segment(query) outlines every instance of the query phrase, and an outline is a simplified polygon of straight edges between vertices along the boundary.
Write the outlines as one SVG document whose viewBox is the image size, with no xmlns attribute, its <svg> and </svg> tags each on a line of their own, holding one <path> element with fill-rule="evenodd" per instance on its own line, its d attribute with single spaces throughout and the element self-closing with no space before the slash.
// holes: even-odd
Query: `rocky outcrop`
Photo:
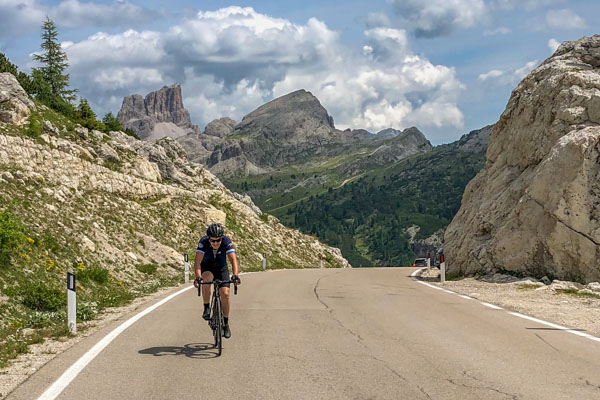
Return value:
<svg viewBox="0 0 600 400">
<path fill-rule="evenodd" d="M 489 145 L 490 138 L 491 132 L 493 125 L 488 125 L 478 130 L 474 130 L 465 135 L 460 138 L 457 144 L 457 150 L 462 151 L 476 153 L 481 154 L 485 154 Z"/>
<path fill-rule="evenodd" d="M 554 54 L 526 77 L 512 93 L 506 109 L 492 130 L 485 168 L 470 182 L 465 191 L 461 208 L 445 233 L 448 268 L 470 274 L 481 272 L 506 271 L 583 282 L 600 280 L 600 129 L 600 34 L 573 42 L 564 42 Z"/>
<path fill-rule="evenodd" d="M 214 136 L 218 137 L 223 138 L 232 133 L 235 129 L 236 123 L 233 119 L 226 117 L 217 119 L 210 122 L 206 127 L 204 133 L 205 135 Z"/>
<path fill-rule="evenodd" d="M 28 96 L 24 89 L 22 88 L 13 74 L 5 72 L 0 74 L 0 121 L 17 125 L 23 125 L 27 120 L 30 114 L 30 109 L 35 109 L 35 105 Z"/>
<path fill-rule="evenodd" d="M 402 133 L 402 131 L 391 128 L 387 128 L 376 133 L 375 137 L 373 138 L 385 140 L 386 139 L 391 139 L 397 136 Z"/>
<path fill-rule="evenodd" d="M 144 99 L 137 93 L 124 98 L 121 109 L 116 117 L 124 128 L 132 129 L 138 137 L 144 140 L 157 140 L 163 137 L 179 137 L 198 130 L 197 126 L 191 124 L 189 112 L 184 108 L 183 104 L 181 88 L 178 83 L 168 87 L 166 86 L 159 90 L 148 94 Z"/>
</svg>

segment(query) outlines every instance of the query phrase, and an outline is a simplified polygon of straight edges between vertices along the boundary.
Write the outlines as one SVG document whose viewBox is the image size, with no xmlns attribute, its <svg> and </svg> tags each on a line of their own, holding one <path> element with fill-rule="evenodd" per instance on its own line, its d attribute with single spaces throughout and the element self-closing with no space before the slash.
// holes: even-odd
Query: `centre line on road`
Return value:
<svg viewBox="0 0 600 400">
<path fill-rule="evenodd" d="M 140 312 L 116 328 L 102 339 L 82 356 L 57 379 L 37 400 L 52 400 L 56 398 L 87 365 L 111 342 L 120 334 L 137 321 L 154 310 L 180 294 L 194 287 L 195 286 L 189 286 L 169 296 L 164 299 Z"/>
</svg>

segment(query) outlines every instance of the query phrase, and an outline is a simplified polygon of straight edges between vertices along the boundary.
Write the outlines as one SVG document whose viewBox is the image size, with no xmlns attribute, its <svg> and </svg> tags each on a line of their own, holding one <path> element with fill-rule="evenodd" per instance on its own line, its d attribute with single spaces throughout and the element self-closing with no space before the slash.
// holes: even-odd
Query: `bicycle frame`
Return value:
<svg viewBox="0 0 600 400">
<path fill-rule="evenodd" d="M 214 345 L 217 350 L 217 356 L 221 356 L 222 352 L 223 320 L 222 306 L 219 286 L 224 283 L 234 283 L 234 294 L 237 294 L 237 282 L 223 281 L 216 279 L 209 282 L 204 282 L 200 281 L 198 287 L 198 296 L 202 296 L 201 289 L 202 285 L 206 285 L 213 284 L 213 292 L 211 296 L 210 311 L 211 309 L 211 316 L 208 322 L 210 328 L 212 329 L 215 342 Z"/>
</svg>

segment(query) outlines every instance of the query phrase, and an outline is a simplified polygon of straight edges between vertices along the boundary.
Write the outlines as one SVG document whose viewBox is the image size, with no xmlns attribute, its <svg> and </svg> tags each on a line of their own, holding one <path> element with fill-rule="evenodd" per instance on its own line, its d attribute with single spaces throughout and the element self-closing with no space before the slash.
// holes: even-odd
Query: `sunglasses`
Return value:
<svg viewBox="0 0 600 400">
<path fill-rule="evenodd" d="M 221 238 L 217 239 L 212 240 L 214 239 L 210 239 L 208 240 L 212 243 L 216 243 L 221 242 Z"/>
</svg>

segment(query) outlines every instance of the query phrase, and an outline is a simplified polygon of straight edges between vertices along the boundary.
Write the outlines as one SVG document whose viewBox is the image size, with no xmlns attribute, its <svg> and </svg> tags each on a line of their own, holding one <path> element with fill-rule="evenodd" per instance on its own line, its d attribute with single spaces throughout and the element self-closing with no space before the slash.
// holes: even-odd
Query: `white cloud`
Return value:
<svg viewBox="0 0 600 400">
<path fill-rule="evenodd" d="M 447 35 L 458 29 L 462 29 L 472 27 L 480 23 L 488 18 L 488 9 L 483 0 L 430 0 L 425 2 L 420 0 L 388 0 L 394 7 L 398 15 L 408 21 L 417 37 L 435 37 Z"/>
<path fill-rule="evenodd" d="M 576 14 L 570 9 L 564 9 L 560 10 L 551 10 L 546 13 L 546 22 L 550 28 L 557 29 L 583 29 L 587 27 L 587 25 L 584 19 Z"/>
<path fill-rule="evenodd" d="M 369 13 L 365 21 L 365 23 L 368 28 L 381 27 L 389 27 L 391 24 L 390 20 L 389 20 L 388 16 L 383 13 L 377 12 L 379 13 L 372 12 L 370 13 Z"/>
<path fill-rule="evenodd" d="M 159 13 L 124 1 L 120 1 L 113 4 L 98 4 L 91 2 L 82 3 L 77 0 L 65 0 L 55 7 L 49 10 L 50 16 L 58 25 L 68 27 L 95 26 L 130 26 L 149 22 L 159 17 Z"/>
<path fill-rule="evenodd" d="M 12 41 L 15 37 L 32 29 L 41 27 L 45 16 L 43 9 L 37 4 L 35 0 L 0 0 L 0 41 Z"/>
<path fill-rule="evenodd" d="M 502 35 L 510 34 L 512 32 L 510 28 L 504 27 L 499 27 L 499 28 L 492 30 L 484 30 L 484 34 L 485 36 Z"/>
<path fill-rule="evenodd" d="M 533 70 L 538 63 L 538 60 L 533 60 L 520 67 L 516 68 L 503 70 L 495 69 L 491 70 L 488 72 L 479 75 L 478 80 L 494 86 L 514 86 L 526 76 L 529 72 Z"/>
<path fill-rule="evenodd" d="M 551 38 L 548 42 L 548 46 L 552 52 L 553 53 L 555 52 L 560 45 L 561 43 L 555 39 L 553 38 Z"/>
<path fill-rule="evenodd" d="M 426 59 L 411 52 L 405 31 L 382 27 L 366 30 L 364 48 L 352 50 L 341 44 L 337 33 L 329 29 L 324 23 L 313 18 L 302 25 L 258 13 L 251 8 L 230 7 L 211 12 L 201 12 L 162 32 L 128 30 L 119 34 L 99 33 L 66 47 L 71 66 L 71 85 L 78 88 L 82 97 L 99 100 L 92 105 L 99 108 L 98 112 L 117 111 L 124 96 L 134 93 L 144 94 L 175 82 L 182 84 L 184 103 L 191 113 L 193 123 L 203 126 L 213 119 L 228 116 L 238 121 L 245 115 L 271 99 L 303 88 L 313 93 L 334 118 L 338 127 L 365 128 L 374 131 L 389 127 L 404 128 L 411 126 L 452 126 L 462 128 L 463 116 L 456 104 L 463 85 L 456 79 L 454 69 L 441 65 L 434 65 Z"/>
<path fill-rule="evenodd" d="M 132 26 L 144 24 L 161 16 L 158 12 L 123 1 L 119 1 L 112 4 L 99 4 L 91 2 L 80 2 L 76 0 L 65 0 L 55 6 L 46 5 L 44 1 L 30 0 L 0 0 L 0 40 L 13 40 L 18 35 L 40 29 L 47 14 L 58 27 L 97 27 Z"/>
<path fill-rule="evenodd" d="M 492 70 L 488 72 L 483 74 L 480 74 L 478 78 L 478 79 L 482 81 L 487 81 L 485 80 L 497 78 L 503 75 L 504 73 L 503 71 L 497 70 Z"/>
<path fill-rule="evenodd" d="M 528 10 L 532 10 L 559 3 L 565 3 L 567 0 L 496 0 L 491 3 L 493 8 L 497 8 L 507 10 L 518 8 L 524 8 Z"/>
</svg>

